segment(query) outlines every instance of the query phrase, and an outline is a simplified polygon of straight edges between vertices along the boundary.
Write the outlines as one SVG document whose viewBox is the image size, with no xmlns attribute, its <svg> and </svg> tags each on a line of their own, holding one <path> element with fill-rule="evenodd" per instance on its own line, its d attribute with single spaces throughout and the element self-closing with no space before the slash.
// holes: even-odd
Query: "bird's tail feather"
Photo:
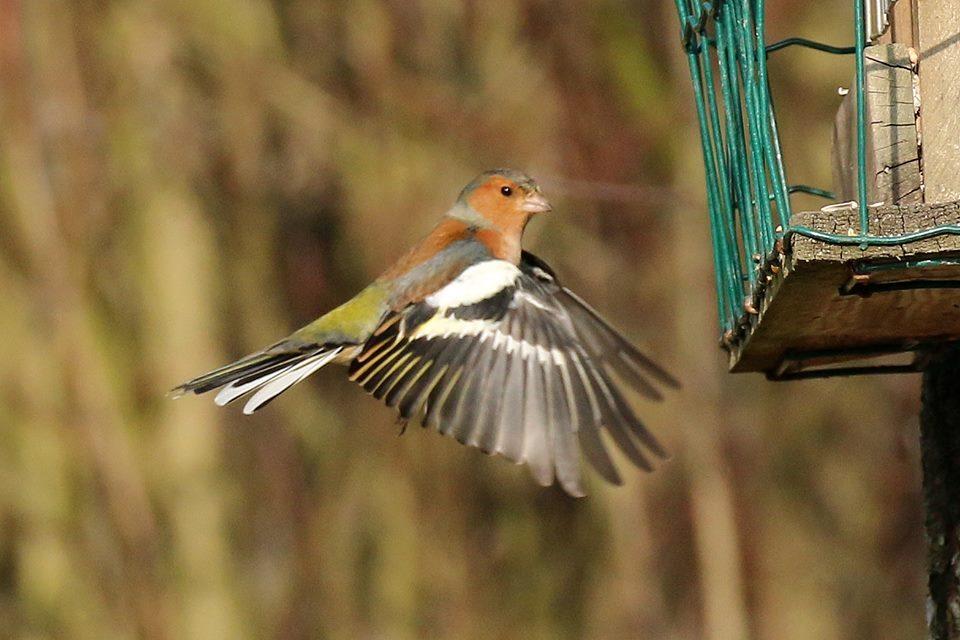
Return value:
<svg viewBox="0 0 960 640">
<path fill-rule="evenodd" d="M 254 393 L 244 407 L 244 413 L 249 414 L 264 406 L 271 400 L 331 361 L 344 349 L 344 345 L 314 345 L 294 350 L 278 350 L 274 347 L 247 356 L 233 363 L 224 366 L 185 382 L 172 390 L 171 395 L 176 398 L 189 393 L 201 394 L 220 388 L 214 402 L 219 405 L 225 405 L 250 393 Z"/>
</svg>

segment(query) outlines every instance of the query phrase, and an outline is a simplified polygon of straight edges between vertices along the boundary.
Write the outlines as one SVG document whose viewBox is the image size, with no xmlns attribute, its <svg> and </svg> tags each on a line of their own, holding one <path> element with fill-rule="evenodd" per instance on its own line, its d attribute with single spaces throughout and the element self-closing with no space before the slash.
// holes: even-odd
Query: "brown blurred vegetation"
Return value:
<svg viewBox="0 0 960 640">
<path fill-rule="evenodd" d="M 5 638 L 870 638 L 920 637 L 923 627 L 923 559 L 916 436 L 916 377 L 771 384 L 756 376 L 728 376 L 719 350 L 698 143 L 672 3 L 649 0 L 596 2 L 396 0 L 0 0 L 0 637 Z M 352 294 L 435 222 L 465 182 L 485 167 L 523 167 L 541 179 L 557 211 L 533 224 L 526 241 L 573 285 L 684 380 L 685 388 L 663 404 L 639 406 L 674 456 L 650 476 L 631 471 L 623 489 L 591 482 L 591 497 L 578 501 L 534 485 L 524 470 L 415 429 L 399 439 L 392 415 L 334 371 L 325 371 L 250 419 L 201 399 L 167 400 L 170 386 L 277 338 Z M 771 64 L 790 173 L 795 181 L 828 185 L 830 125 L 838 85 L 849 83 L 848 61 L 803 51 L 779 53 Z M 846 43 L 849 4 L 776 0 L 768 8 L 771 38 L 799 35 Z"/>
</svg>

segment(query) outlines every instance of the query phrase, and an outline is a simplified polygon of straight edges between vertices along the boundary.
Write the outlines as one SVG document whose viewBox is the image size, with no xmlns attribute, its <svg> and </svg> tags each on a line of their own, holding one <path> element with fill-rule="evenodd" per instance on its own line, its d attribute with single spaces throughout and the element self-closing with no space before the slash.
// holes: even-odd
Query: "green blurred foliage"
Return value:
<svg viewBox="0 0 960 640">
<path fill-rule="evenodd" d="M 0 0 L 0 556 L 0 638 L 840 638 L 919 637 L 923 628 L 923 562 L 916 434 L 917 380 L 911 377 L 779 384 L 725 374 L 713 314 L 711 261 L 691 100 L 671 2 L 614 0 L 592 2 L 397 0 Z M 571 284 L 685 380 L 685 389 L 662 404 L 638 407 L 675 455 L 652 476 L 630 471 L 625 488 L 608 488 L 591 477 L 591 496 L 581 501 L 535 486 L 522 469 L 413 428 L 400 439 L 392 415 L 331 369 L 249 419 L 202 399 L 168 400 L 164 391 L 184 379 L 272 341 L 355 292 L 429 228 L 472 175 L 492 166 L 518 166 L 540 178 L 557 211 L 532 225 L 526 244 L 552 262 Z M 784 51 L 771 64 L 789 170 L 798 182 L 829 184 L 830 121 L 850 69 L 835 59 Z M 776 0 L 767 9 L 772 32 L 845 42 L 848 16 L 834 4 Z"/>
</svg>

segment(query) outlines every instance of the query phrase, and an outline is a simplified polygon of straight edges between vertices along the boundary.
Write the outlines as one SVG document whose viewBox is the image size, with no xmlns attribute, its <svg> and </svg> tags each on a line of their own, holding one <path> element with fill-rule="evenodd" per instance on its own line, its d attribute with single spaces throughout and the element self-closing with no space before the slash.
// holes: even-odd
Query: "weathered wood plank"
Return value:
<svg viewBox="0 0 960 640">
<path fill-rule="evenodd" d="M 915 69 L 916 53 L 905 45 L 899 44 L 869 46 L 866 51 L 865 84 L 868 128 L 867 145 L 868 197 L 871 204 L 909 204 L 922 202 L 919 146 L 916 124 L 917 111 L 914 100 L 916 76 Z M 857 200 L 856 107 L 855 91 L 851 91 L 844 99 L 835 119 L 833 150 L 834 189 L 841 201 Z"/>
<path fill-rule="evenodd" d="M 745 331 L 730 341 L 731 371 L 774 371 L 787 354 L 896 345 L 960 338 L 960 290 L 933 288 L 877 292 L 868 297 L 841 294 L 841 288 L 850 282 L 855 268 L 877 264 L 900 266 L 907 262 L 955 257 L 960 260 L 960 236 L 948 236 L 892 247 L 871 247 L 864 251 L 855 246 L 836 246 L 794 234 L 782 259 L 782 266 L 772 273 L 765 294 L 753 304 L 758 313 L 748 316 Z M 930 228 L 944 224 L 960 224 L 960 201 L 936 205 L 915 205 L 903 207 L 882 207 L 871 210 L 869 232 L 880 235 L 891 235 Z M 795 213 L 790 223 L 821 231 L 855 235 L 859 222 L 857 210 L 847 209 Z M 872 274 L 871 282 L 926 280 L 960 281 L 960 263 L 897 269 Z"/>
<path fill-rule="evenodd" d="M 923 254 L 960 251 L 960 236 L 946 236 L 909 244 L 890 247 L 874 246 L 863 251 L 855 246 L 832 245 L 797 235 L 792 242 L 793 258 L 797 261 L 835 261 L 842 262 L 861 259 L 901 259 Z M 886 236 L 896 235 L 929 229 L 946 224 L 960 223 L 960 201 L 931 205 L 918 204 L 899 207 L 872 207 L 868 219 L 868 231 L 871 235 Z M 853 236 L 859 233 L 859 212 L 852 208 L 826 207 L 820 210 L 795 213 L 791 220 L 791 225 L 805 226 L 812 229 Z"/>
</svg>

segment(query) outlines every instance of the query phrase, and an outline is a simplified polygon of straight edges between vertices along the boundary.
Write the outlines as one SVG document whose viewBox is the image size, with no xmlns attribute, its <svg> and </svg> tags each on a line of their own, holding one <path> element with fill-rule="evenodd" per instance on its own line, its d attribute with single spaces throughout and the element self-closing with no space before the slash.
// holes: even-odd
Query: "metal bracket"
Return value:
<svg viewBox="0 0 960 640">
<path fill-rule="evenodd" d="M 960 266 L 960 259 L 943 258 L 934 260 L 921 260 L 886 263 L 851 263 L 851 276 L 839 289 L 839 295 L 844 296 L 854 295 L 866 298 L 876 293 L 899 291 L 931 289 L 960 289 L 960 279 L 942 278 L 889 278 L 878 281 L 873 277 L 879 274 L 889 274 L 893 272 L 944 266 Z"/>
<path fill-rule="evenodd" d="M 869 347 L 799 352 L 788 352 L 774 370 L 767 372 L 767 379 L 775 381 L 779 381 L 839 377 L 859 375 L 913 373 L 922 371 L 928 360 L 932 345 L 916 342 L 874 346 Z M 867 360 L 900 354 L 913 354 L 910 362 L 903 364 L 858 364 L 847 366 L 832 366 L 826 363 L 840 359 L 855 361 Z"/>
</svg>

